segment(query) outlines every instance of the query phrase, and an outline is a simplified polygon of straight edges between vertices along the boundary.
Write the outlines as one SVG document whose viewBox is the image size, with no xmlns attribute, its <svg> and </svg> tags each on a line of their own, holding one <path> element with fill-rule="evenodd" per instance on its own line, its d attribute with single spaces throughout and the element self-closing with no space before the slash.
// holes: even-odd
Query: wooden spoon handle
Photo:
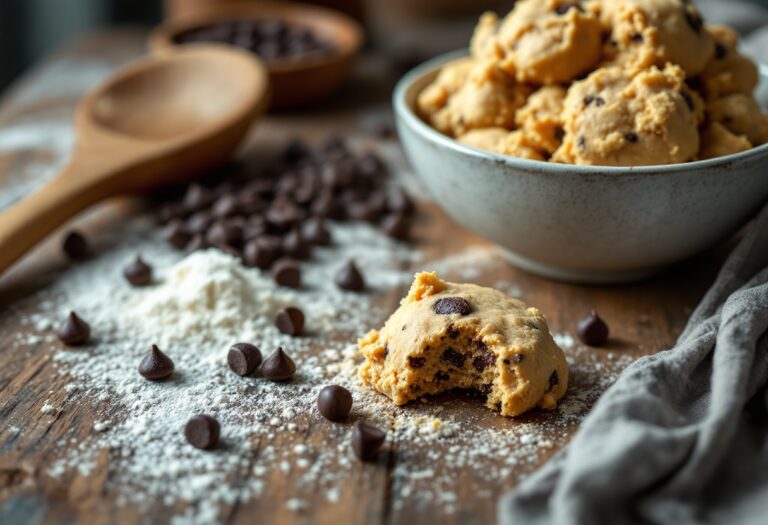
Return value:
<svg viewBox="0 0 768 525">
<path fill-rule="evenodd" d="M 95 184 L 90 181 L 98 180 L 85 172 L 85 168 L 74 159 L 59 175 L 40 190 L 14 205 L 0 215 L 0 275 L 46 236 L 73 216 L 95 203 L 109 196 L 109 187 L 102 184 Z"/>
</svg>

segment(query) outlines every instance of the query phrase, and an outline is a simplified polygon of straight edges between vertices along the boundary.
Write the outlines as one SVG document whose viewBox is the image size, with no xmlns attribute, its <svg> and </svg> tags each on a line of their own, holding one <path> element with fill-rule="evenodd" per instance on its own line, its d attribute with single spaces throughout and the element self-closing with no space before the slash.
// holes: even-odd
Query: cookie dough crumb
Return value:
<svg viewBox="0 0 768 525">
<path fill-rule="evenodd" d="M 696 80 L 700 85 L 702 91 L 708 99 L 716 99 L 726 95 L 738 93 L 751 96 L 758 84 L 758 69 L 752 61 L 738 51 L 739 38 L 737 33 L 729 27 L 717 25 L 706 26 L 706 30 L 715 42 L 715 52 L 702 73 Z"/>
<path fill-rule="evenodd" d="M 714 100 L 707 107 L 707 115 L 710 121 L 719 123 L 736 135 L 744 136 L 754 145 L 763 144 L 768 138 L 768 129 L 765 118 L 758 103 L 749 95 L 737 93 Z"/>
<path fill-rule="evenodd" d="M 540 312 L 496 290 L 471 284 L 458 284 L 443 281 L 434 273 L 417 273 L 409 293 L 380 331 L 373 330 L 359 340 L 359 348 L 365 359 L 358 372 L 360 378 L 398 405 L 455 388 L 475 389 L 485 394 L 487 406 L 505 416 L 517 416 L 536 406 L 546 409 L 554 408 L 567 389 L 568 367 L 562 350 L 556 345 Z"/>
</svg>

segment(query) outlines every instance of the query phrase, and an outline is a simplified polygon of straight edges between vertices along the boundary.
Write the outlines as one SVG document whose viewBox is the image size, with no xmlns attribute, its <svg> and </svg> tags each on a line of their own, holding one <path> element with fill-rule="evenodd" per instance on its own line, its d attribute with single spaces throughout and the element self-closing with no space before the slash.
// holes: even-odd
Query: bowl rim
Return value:
<svg viewBox="0 0 768 525">
<path fill-rule="evenodd" d="M 305 59 L 293 60 L 280 59 L 268 61 L 261 59 L 270 73 L 287 73 L 323 67 L 345 61 L 359 53 L 365 40 L 362 27 L 356 20 L 341 12 L 326 7 L 298 2 L 265 0 L 258 2 L 244 2 L 240 0 L 228 0 L 217 3 L 216 12 L 209 12 L 169 19 L 154 28 L 148 36 L 148 45 L 154 53 L 183 46 L 174 41 L 179 34 L 204 26 L 230 20 L 237 16 L 250 16 L 254 18 L 264 17 L 271 12 L 278 15 L 287 11 L 305 12 L 311 21 L 314 14 L 330 20 L 337 25 L 344 26 L 352 37 L 348 44 L 340 45 L 334 33 L 331 37 L 336 47 L 329 53 Z"/>
<path fill-rule="evenodd" d="M 554 172 L 582 174 L 605 173 L 613 176 L 622 175 L 654 175 L 678 173 L 699 169 L 706 169 L 763 156 L 768 152 L 768 142 L 745 151 L 719 157 L 683 163 L 645 166 L 611 166 L 567 164 L 521 158 L 489 151 L 463 144 L 454 139 L 435 130 L 419 117 L 406 101 L 406 96 L 414 84 L 446 63 L 469 56 L 469 51 L 465 48 L 439 55 L 417 66 L 405 74 L 396 84 L 393 94 L 392 101 L 396 116 L 412 129 L 430 141 L 459 153 L 511 167 L 532 170 L 548 170 Z M 768 66 L 758 62 L 759 76 L 768 81 Z"/>
</svg>

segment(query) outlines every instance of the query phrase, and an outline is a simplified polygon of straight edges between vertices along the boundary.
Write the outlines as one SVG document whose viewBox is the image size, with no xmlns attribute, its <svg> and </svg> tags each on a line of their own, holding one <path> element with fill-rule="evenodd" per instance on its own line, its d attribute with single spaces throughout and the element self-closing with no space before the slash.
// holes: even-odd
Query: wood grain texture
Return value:
<svg viewBox="0 0 768 525">
<path fill-rule="evenodd" d="M 67 264 L 58 251 L 56 234 L 0 280 L 0 524 L 109 523 L 132 524 L 169 521 L 169 513 L 160 500 L 148 502 L 148 510 L 115 504 L 119 495 L 108 483 L 111 450 L 103 450 L 95 470 L 86 476 L 74 471 L 55 479 L 46 474 L 47 468 L 68 447 L 74 446 L 91 434 L 96 410 L 120 418 L 119 406 L 70 403 L 65 411 L 49 415 L 40 413 L 46 399 L 58 406 L 65 404 L 67 378 L 55 369 L 47 345 L 20 345 L 15 342 L 20 331 L 19 316 L 35 309 L 35 303 L 23 300 L 67 271 Z M 492 483 L 471 468 L 452 479 L 450 489 L 458 495 L 457 512 L 445 513 L 438 501 L 430 505 L 397 495 L 404 481 L 396 468 L 399 462 L 410 461 L 414 468 L 442 469 L 424 451 L 409 449 L 395 441 L 377 463 L 362 465 L 344 480 L 339 504 L 330 506 L 315 487 L 302 486 L 292 472 L 269 472 L 263 495 L 251 501 L 237 501 L 221 510 L 224 521 L 231 523 L 287 523 L 316 524 L 357 523 L 491 523 L 495 518 L 495 503 L 498 497 L 554 454 L 559 446 L 566 443 L 576 428 L 572 424 L 553 437 L 554 447 L 542 450 L 532 463 L 519 467 L 504 483 Z M 586 287 L 549 281 L 518 270 L 502 261 L 482 269 L 476 282 L 490 286 L 501 280 L 516 285 L 525 300 L 546 312 L 552 331 L 574 333 L 577 321 L 594 307 L 609 321 L 613 335 L 607 348 L 591 350 L 583 357 L 605 363 L 611 355 L 642 356 L 671 346 L 714 276 L 726 250 L 721 247 L 650 280 L 626 286 Z M 310 112 L 270 116 L 249 139 L 249 147 L 268 148 L 295 134 L 312 139 L 330 131 L 354 133 L 386 108 L 394 77 L 380 57 L 365 57 L 352 83 L 337 97 Z M 19 83 L 0 107 L 0 130 L 34 116 L 67 115 L 76 102 L 78 94 L 43 84 L 54 70 L 89 59 L 113 67 L 141 52 L 144 35 L 128 33 L 92 36 L 57 54 Z M 414 235 L 414 246 L 429 261 L 488 244 L 450 221 L 436 206 L 423 205 Z M 481 402 L 465 395 L 447 394 L 434 400 L 447 404 L 469 424 L 496 428 L 558 416 L 554 413 L 535 412 L 513 422 L 481 408 Z M 319 448 L 338 439 L 342 429 L 300 413 L 297 419 L 301 432 L 278 434 L 270 444 L 282 448 L 305 442 Z M 96 239 L 118 221 L 137 212 L 142 203 L 124 199 L 104 205 L 76 221 L 77 225 Z M 0 152 L 0 188 L 12 183 L 10 173 L 47 156 L 44 149 Z M 299 494 L 308 504 L 308 511 L 295 513 L 280 503 Z M 389 310 L 394 309 L 404 289 L 394 289 L 377 299 Z M 251 469 L 234 469 L 230 474 L 231 483 L 247 482 Z M 584 388 L 584 378 L 574 377 L 570 388 Z M 24 428 L 18 435 L 10 431 L 11 424 Z M 109 250 L 108 243 L 97 244 L 95 250 Z M 268 443 L 253 443 L 255 451 Z"/>
</svg>

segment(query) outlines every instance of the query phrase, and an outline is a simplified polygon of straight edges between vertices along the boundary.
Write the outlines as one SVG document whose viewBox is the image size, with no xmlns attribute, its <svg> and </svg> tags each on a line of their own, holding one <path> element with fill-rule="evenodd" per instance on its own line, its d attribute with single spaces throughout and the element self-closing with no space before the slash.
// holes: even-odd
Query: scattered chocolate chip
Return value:
<svg viewBox="0 0 768 525">
<path fill-rule="evenodd" d="M 346 389 L 337 385 L 323 387 L 318 396 L 317 405 L 320 412 L 326 419 L 333 421 L 339 421 L 345 418 L 349 413 L 351 409 L 353 401 L 351 393 Z"/>
<path fill-rule="evenodd" d="M 639 138 L 637 134 L 633 132 L 628 132 L 630 133 L 625 134 L 625 138 L 628 142 L 632 143 L 636 143 L 637 142 Z"/>
<path fill-rule="evenodd" d="M 241 245 L 243 238 L 243 228 L 234 223 L 226 223 L 222 221 L 217 221 L 211 226 L 206 235 L 205 240 L 211 245 L 221 248 L 227 246 L 235 247 Z"/>
<path fill-rule="evenodd" d="M 185 223 L 185 230 L 192 235 L 204 234 L 212 224 L 214 220 L 213 216 L 207 211 L 199 211 L 190 216 Z"/>
<path fill-rule="evenodd" d="M 549 384 L 550 388 L 552 388 L 557 385 L 558 385 L 559 381 L 559 377 L 557 373 L 557 371 L 553 371 L 550 377 L 549 378 Z"/>
<path fill-rule="evenodd" d="M 185 438 L 191 445 L 199 449 L 210 449 L 216 445 L 220 436 L 220 424 L 216 419 L 208 415 L 197 415 L 188 420 L 185 426 L 184 431 Z"/>
<path fill-rule="evenodd" d="M 304 217 L 304 212 L 289 199 L 281 198 L 274 201 L 266 212 L 265 217 L 266 221 L 274 228 L 278 231 L 285 232 L 293 228 Z"/>
<path fill-rule="evenodd" d="M 202 235 L 195 235 L 184 248 L 184 252 L 188 254 L 200 250 L 207 249 L 209 246 Z"/>
<path fill-rule="evenodd" d="M 267 379 L 273 381 L 286 381 L 292 378 L 296 370 L 295 362 L 283 351 L 282 347 L 277 347 L 279 348 L 264 361 L 261 368 L 263 376 Z"/>
<path fill-rule="evenodd" d="M 151 380 L 160 380 L 168 377 L 174 372 L 174 362 L 155 345 L 152 345 L 150 350 L 141 361 L 138 368 L 139 373 L 145 378 Z"/>
<path fill-rule="evenodd" d="M 314 217 L 307 220 L 302 226 L 301 234 L 306 241 L 316 245 L 327 246 L 331 244 L 331 235 L 324 222 L 320 217 Z"/>
<path fill-rule="evenodd" d="M 85 237 L 78 231 L 72 230 L 65 235 L 62 242 L 62 252 L 71 260 L 77 261 L 85 259 L 88 255 L 89 251 L 88 243 Z"/>
<path fill-rule="evenodd" d="M 458 352 L 454 349 L 449 347 L 443 351 L 440 357 L 441 361 L 448 363 L 458 368 L 463 368 L 466 360 L 466 356 Z"/>
<path fill-rule="evenodd" d="M 152 267 L 146 264 L 140 256 L 137 256 L 130 264 L 123 269 L 123 274 L 127 281 L 134 286 L 145 286 L 151 283 L 152 279 Z"/>
<path fill-rule="evenodd" d="M 297 259 L 304 260 L 308 259 L 311 254 L 311 246 L 302 236 L 298 230 L 292 230 L 283 238 L 282 247 L 283 252 L 287 255 Z"/>
<path fill-rule="evenodd" d="M 359 421 L 353 427 L 351 442 L 354 453 L 361 461 L 370 461 L 376 458 L 384 442 L 386 435 L 384 431 L 370 424 Z"/>
<path fill-rule="evenodd" d="M 343 213 L 342 209 L 333 194 L 332 190 L 323 190 L 312 204 L 311 209 L 312 213 L 318 217 L 333 219 L 338 219 L 342 217 Z"/>
<path fill-rule="evenodd" d="M 229 367 L 232 371 L 240 376 L 247 376 L 253 373 L 262 362 L 262 356 L 258 347 L 248 343 L 235 343 L 229 350 L 227 360 Z"/>
<path fill-rule="evenodd" d="M 212 209 L 213 215 L 218 218 L 222 219 L 236 216 L 241 212 L 239 200 L 235 195 L 225 194 L 216 201 Z"/>
<path fill-rule="evenodd" d="M 293 163 L 309 156 L 309 151 L 306 144 L 297 138 L 292 138 L 282 153 L 282 160 Z"/>
<path fill-rule="evenodd" d="M 436 314 L 441 315 L 459 314 L 463 316 L 470 314 L 472 310 L 470 305 L 467 300 L 461 297 L 444 297 L 436 300 L 433 305 L 433 310 Z"/>
<path fill-rule="evenodd" d="M 292 259 L 284 257 L 275 262 L 271 271 L 273 279 L 282 286 L 298 289 L 301 285 L 301 271 L 299 265 Z"/>
<path fill-rule="evenodd" d="M 303 312 L 299 309 L 295 307 L 287 307 L 279 310 L 276 314 L 274 320 L 275 325 L 281 333 L 293 336 L 297 336 L 301 334 L 303 330 L 305 318 Z"/>
<path fill-rule="evenodd" d="M 720 60 L 724 59 L 727 55 L 727 51 L 726 47 L 721 44 L 717 43 L 716 42 L 715 49 L 715 58 L 719 60 Z"/>
<path fill-rule="evenodd" d="M 523 354 L 518 353 L 514 355 L 514 359 L 515 363 L 520 363 L 525 359 L 525 355 Z"/>
<path fill-rule="evenodd" d="M 578 337 L 586 344 L 592 346 L 600 346 L 607 341 L 609 333 L 609 329 L 607 325 L 597 314 L 593 309 L 590 314 L 578 323 Z"/>
<path fill-rule="evenodd" d="M 165 240 L 172 246 L 180 250 L 184 249 L 188 244 L 191 238 L 190 234 L 187 231 L 183 222 L 179 219 L 173 219 L 168 224 L 165 230 L 164 235 Z"/>
<path fill-rule="evenodd" d="M 426 358 L 424 357 L 414 357 L 410 356 L 412 357 L 408 357 L 409 366 L 412 368 L 417 369 L 422 368 L 426 363 Z"/>
<path fill-rule="evenodd" d="M 256 267 L 262 269 L 267 269 L 277 257 L 281 254 L 282 248 L 282 244 L 279 238 L 269 237 L 264 236 L 254 239 L 245 244 L 243 252 L 243 258 L 246 265 L 250 267 Z"/>
<path fill-rule="evenodd" d="M 193 183 L 188 188 L 182 200 L 182 206 L 190 213 L 199 211 L 210 206 L 214 199 L 213 193 L 199 184 Z"/>
<path fill-rule="evenodd" d="M 81 346 L 87 343 L 90 338 L 91 329 L 88 323 L 83 320 L 74 312 L 70 312 L 69 316 L 62 324 L 57 331 L 58 338 L 65 344 L 69 346 Z"/>
<path fill-rule="evenodd" d="M 410 222 L 408 218 L 401 213 L 391 213 L 382 220 L 380 227 L 383 232 L 389 236 L 396 239 L 404 240 L 409 237 L 410 229 Z"/>
<path fill-rule="evenodd" d="M 338 287 L 345 290 L 359 292 L 365 290 L 365 281 L 359 270 L 353 261 L 349 260 L 336 275 L 335 281 Z"/>
</svg>

